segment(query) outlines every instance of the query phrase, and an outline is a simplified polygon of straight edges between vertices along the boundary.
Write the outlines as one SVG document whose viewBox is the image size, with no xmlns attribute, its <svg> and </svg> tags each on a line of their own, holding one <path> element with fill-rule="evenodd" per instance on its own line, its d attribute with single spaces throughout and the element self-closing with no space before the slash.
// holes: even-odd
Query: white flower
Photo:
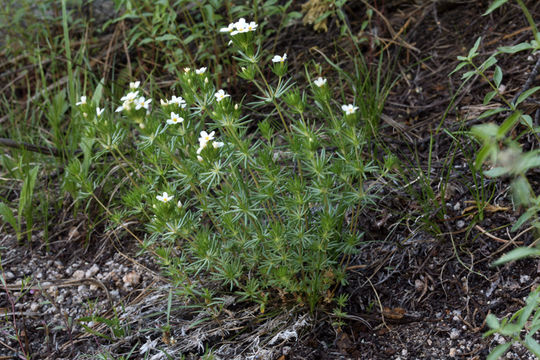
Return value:
<svg viewBox="0 0 540 360">
<path fill-rule="evenodd" d="M 218 148 L 220 148 L 224 146 L 224 143 L 222 142 L 212 142 L 213 147 L 217 149 Z"/>
<path fill-rule="evenodd" d="M 258 26 L 258 24 L 252 21 L 251 23 L 250 21 L 250 23 L 245 26 L 247 27 L 245 27 L 247 31 L 255 31 Z"/>
<path fill-rule="evenodd" d="M 227 27 L 223 28 L 220 29 L 220 32 L 232 33 L 230 32 L 234 31 L 235 27 L 235 23 L 230 23 Z"/>
<path fill-rule="evenodd" d="M 173 112 L 171 112 L 171 116 L 170 119 L 167 120 L 167 124 L 176 124 L 181 123 L 185 120 L 177 114 Z"/>
<path fill-rule="evenodd" d="M 252 22 L 247 23 L 245 19 L 244 18 L 240 18 L 236 23 L 231 23 L 226 27 L 220 29 L 220 32 L 225 33 L 229 33 L 233 36 L 239 33 L 251 32 L 256 30 L 258 26 L 258 24 L 252 21 Z"/>
<path fill-rule="evenodd" d="M 186 106 L 186 101 L 181 97 L 177 97 L 173 95 L 171 99 L 171 100 L 168 101 L 168 104 L 175 104 L 181 107 L 181 108 L 185 108 Z"/>
<path fill-rule="evenodd" d="M 188 67 L 185 67 L 184 70 L 185 73 L 188 73 L 192 70 Z"/>
<path fill-rule="evenodd" d="M 199 142 L 201 147 L 204 148 L 208 143 L 208 142 L 213 140 L 214 139 L 215 131 L 213 131 L 210 133 L 209 134 L 205 131 L 201 131 L 200 133 Z"/>
<path fill-rule="evenodd" d="M 201 143 L 200 147 L 197 149 L 196 154 L 199 155 L 202 151 L 206 145 L 205 143 L 203 147 L 203 144 Z"/>
<path fill-rule="evenodd" d="M 87 103 L 87 97 L 85 96 L 81 96 L 80 101 L 76 103 L 77 106 L 84 105 L 88 104 Z"/>
<path fill-rule="evenodd" d="M 96 111 L 97 116 L 101 116 L 101 115 L 105 109 L 104 108 L 102 109 L 98 107 L 97 106 Z"/>
<path fill-rule="evenodd" d="M 199 74 L 204 74 L 206 72 L 207 68 L 205 67 L 200 67 L 202 68 L 198 69 L 195 70 L 196 74 L 201 75 Z"/>
<path fill-rule="evenodd" d="M 119 100 L 123 101 L 133 101 L 137 98 L 138 94 L 138 91 L 132 91 L 134 92 L 130 92 L 124 96 Z"/>
<path fill-rule="evenodd" d="M 169 104 L 169 100 L 166 100 L 160 99 L 160 102 L 162 106 L 170 105 Z"/>
<path fill-rule="evenodd" d="M 199 155 L 197 155 L 197 160 L 200 162 L 204 161 L 203 160 L 203 158 Z"/>
<path fill-rule="evenodd" d="M 132 91 L 134 92 L 130 92 L 121 98 L 121 101 L 123 101 L 122 106 L 120 106 L 114 111 L 116 112 L 120 112 L 124 110 L 129 110 L 131 109 L 133 104 L 137 97 L 138 93 L 138 91 Z"/>
<path fill-rule="evenodd" d="M 137 82 L 130 82 L 129 86 L 131 90 L 132 89 L 137 89 L 140 85 L 140 81 L 135 81 Z"/>
<path fill-rule="evenodd" d="M 287 55 L 285 52 L 283 56 L 276 55 L 272 58 L 272 62 L 277 63 L 282 63 L 287 59 Z"/>
<path fill-rule="evenodd" d="M 354 104 L 350 104 L 348 105 L 342 105 L 342 109 L 345 113 L 346 115 L 350 115 L 355 113 L 359 108 L 358 107 L 353 105 Z"/>
<path fill-rule="evenodd" d="M 144 97 L 140 97 L 135 100 L 135 109 L 138 110 L 142 108 L 146 109 L 147 110 L 149 109 L 149 105 L 152 100 L 153 99 L 147 99 L 146 101 Z"/>
<path fill-rule="evenodd" d="M 234 26 L 236 29 L 236 30 L 231 32 L 231 35 L 235 35 L 239 33 L 243 33 L 248 31 L 247 29 L 248 25 L 245 20 L 244 18 L 240 18 L 239 21 L 234 24 Z"/>
<path fill-rule="evenodd" d="M 173 195 L 170 195 L 166 193 L 168 192 L 163 192 L 163 195 L 158 195 L 156 196 L 157 200 L 162 201 L 160 202 L 166 203 L 172 199 L 173 197 Z"/>
<path fill-rule="evenodd" d="M 214 95 L 216 97 L 216 101 L 219 102 L 225 98 L 230 96 L 228 93 L 227 95 L 223 89 L 219 89 Z"/>
<path fill-rule="evenodd" d="M 177 205 L 178 208 L 181 208 L 183 205 L 184 204 L 180 201 L 182 200 L 178 200 Z"/>
<path fill-rule="evenodd" d="M 140 350 L 140 354 L 143 355 L 145 354 L 156 347 L 158 342 L 158 341 L 157 337 L 155 340 L 151 341 L 150 338 L 147 338 L 147 342 L 141 346 Z"/>
<path fill-rule="evenodd" d="M 325 78 L 319 77 L 318 79 L 314 81 L 314 83 L 317 87 L 321 87 L 325 85 L 327 81 L 327 79 Z"/>
</svg>

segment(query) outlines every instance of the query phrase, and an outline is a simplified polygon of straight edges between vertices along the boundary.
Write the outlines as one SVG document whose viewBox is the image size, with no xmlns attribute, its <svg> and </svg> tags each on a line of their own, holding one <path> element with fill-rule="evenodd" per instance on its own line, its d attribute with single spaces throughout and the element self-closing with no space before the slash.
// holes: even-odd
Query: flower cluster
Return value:
<svg viewBox="0 0 540 360">
<path fill-rule="evenodd" d="M 104 111 L 105 110 L 99 107 L 99 106 L 94 109 L 96 110 L 93 110 L 92 104 L 87 102 L 87 96 L 80 96 L 80 101 L 76 102 L 76 106 L 80 107 L 80 109 L 84 118 L 88 118 L 88 113 L 95 113 L 96 117 L 100 117 Z"/>
<path fill-rule="evenodd" d="M 206 131 L 202 131 L 200 132 L 199 143 L 199 147 L 197 151 L 197 155 L 199 155 L 203 150 L 209 143 L 212 143 L 212 147 L 216 149 L 221 147 L 225 144 L 223 142 L 213 141 L 215 138 L 215 131 L 208 133 Z M 200 160 L 201 160 L 200 156 L 199 159 Z"/>
<path fill-rule="evenodd" d="M 171 99 L 169 100 L 170 99 L 165 100 L 161 99 L 160 102 L 162 106 L 172 105 L 176 105 L 183 109 L 185 109 L 187 105 L 185 100 L 180 96 L 181 97 L 177 97 L 173 95 Z"/>
<path fill-rule="evenodd" d="M 133 109 L 138 110 L 145 109 L 148 114 L 149 111 L 149 105 L 153 99 L 146 99 L 142 96 L 139 96 L 139 91 L 137 90 L 140 84 L 140 81 L 130 82 L 130 90 L 133 90 L 121 98 L 122 104 L 115 110 L 116 112 L 129 111 Z"/>
<path fill-rule="evenodd" d="M 240 18 L 236 23 L 230 23 L 227 27 L 223 28 L 220 29 L 220 32 L 226 33 L 230 33 L 231 36 L 241 33 L 253 32 L 257 29 L 258 25 L 257 23 L 253 22 L 253 21 L 248 23 L 244 18 Z"/>
</svg>

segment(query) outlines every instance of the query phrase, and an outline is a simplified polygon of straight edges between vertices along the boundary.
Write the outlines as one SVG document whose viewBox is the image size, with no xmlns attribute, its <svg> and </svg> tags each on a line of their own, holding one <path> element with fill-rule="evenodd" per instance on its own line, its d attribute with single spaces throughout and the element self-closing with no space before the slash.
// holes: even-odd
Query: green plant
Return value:
<svg viewBox="0 0 540 360">
<path fill-rule="evenodd" d="M 178 79 L 183 96 L 161 101 L 160 107 L 145 96 L 138 82 L 132 82 L 130 91 L 120 99 L 120 105 L 112 113 L 108 104 L 102 114 L 96 101 L 81 99 L 77 107 L 87 120 L 85 133 L 91 143 L 100 147 L 92 161 L 109 158 L 125 163 L 126 184 L 118 187 L 122 206 L 117 222 L 126 217 L 136 217 L 147 223 L 147 235 L 143 248 L 156 252 L 164 269 L 177 287 L 176 293 L 219 312 L 223 301 L 222 294 L 232 292 L 241 299 L 258 303 L 263 312 L 267 304 L 278 300 L 306 305 L 312 310 L 323 300 L 332 301 L 336 285 L 346 283 L 345 269 L 361 238 L 360 213 L 375 200 L 374 183 L 389 172 L 364 156 L 363 148 L 368 142 L 367 134 L 374 130 L 370 111 L 380 108 L 381 101 L 355 93 L 353 103 L 336 108 L 329 85 L 323 77 L 312 82 L 307 90 L 299 88 L 287 75 L 287 55 L 275 55 L 269 64 L 256 35 L 259 25 L 242 19 L 220 30 L 229 36 L 237 53 L 238 75 L 260 92 L 247 105 L 234 101 L 230 95 L 215 85 L 205 66 L 199 69 L 184 68 Z M 74 158 L 68 167 L 67 182 L 75 184 L 88 184 L 83 191 L 91 196 L 93 182 L 88 172 L 81 175 L 79 161 Z M 242 113 L 244 108 L 261 114 L 257 124 Z M 268 66 L 276 78 L 265 75 Z M 368 179 L 376 180 L 370 186 L 365 185 Z M 360 79 L 362 85 L 369 79 Z"/>
<path fill-rule="evenodd" d="M 487 314 L 486 323 L 491 329 L 484 334 L 484 338 L 490 336 L 496 333 L 511 339 L 511 340 L 498 345 L 492 351 L 487 359 L 492 360 L 498 359 L 507 352 L 514 342 L 518 342 L 527 348 L 533 354 L 537 357 L 540 357 L 540 344 L 534 339 L 534 335 L 540 330 L 540 287 L 530 293 L 526 301 L 526 306 L 515 313 L 509 318 L 503 318 L 501 322 L 494 314 Z M 522 332 L 526 332 L 523 337 Z"/>
<path fill-rule="evenodd" d="M 26 166 L 23 172 L 23 183 L 19 199 L 18 213 L 16 218 L 11 209 L 4 203 L 0 201 L 0 214 L 6 222 L 10 224 L 14 228 L 19 242 L 21 241 L 22 229 L 22 219 L 25 218 L 26 222 L 28 243 L 31 241 L 33 222 L 34 219 L 33 214 L 33 207 L 32 202 L 34 190 L 39 169 L 39 164 L 31 168 L 27 167 Z"/>
<path fill-rule="evenodd" d="M 482 38 L 478 38 L 466 57 L 462 56 L 457 58 L 461 61 L 453 72 L 467 66 L 473 69 L 463 74 L 464 81 L 468 81 L 475 76 L 479 76 L 488 83 L 491 89 L 484 98 L 484 106 L 495 99 L 504 105 L 484 112 L 478 119 L 486 118 L 499 114 L 506 115 L 502 124 L 489 123 L 474 126 L 470 132 L 482 143 L 474 165 L 474 170 L 480 170 L 483 164 L 489 161 L 493 166 L 482 173 L 489 177 L 507 176 L 512 178 L 512 190 L 514 203 L 527 209 L 512 227 L 513 232 L 519 229 L 529 221 L 532 225 L 529 229 L 536 229 L 537 234 L 540 230 L 540 194 L 536 194 L 527 177 L 527 172 L 531 169 L 540 167 L 540 150 L 522 151 L 519 141 L 528 135 L 539 141 L 540 126 L 534 124 L 532 117 L 524 113 L 520 106 L 526 100 L 539 90 L 540 86 L 530 88 L 531 82 L 527 81 L 523 90 L 512 99 L 507 99 L 501 90 L 503 71 L 497 64 L 497 57 L 503 54 L 512 54 L 524 51 L 534 52 L 540 50 L 540 36 L 530 13 L 521 0 L 516 0 L 530 25 L 533 33 L 533 40 L 510 47 L 503 47 L 478 66 L 475 61 Z M 540 328 L 540 312 L 539 289 L 531 292 L 524 307 L 508 319 L 506 317 L 501 323 L 492 313 L 485 319 L 491 330 L 484 335 L 489 336 L 496 333 L 511 338 L 512 342 L 506 342 L 497 346 L 487 359 L 497 359 L 509 349 L 513 341 L 521 343 L 536 356 L 540 356 L 540 345 L 533 338 Z M 495 266 L 526 257 L 540 255 L 540 248 L 517 248 L 504 255 L 492 265 Z M 485 14 L 489 14 L 507 2 L 507 0 L 498 0 L 493 2 Z M 525 337 L 521 337 L 521 332 L 525 330 Z M 493 67 L 492 76 L 487 75 Z"/>
</svg>

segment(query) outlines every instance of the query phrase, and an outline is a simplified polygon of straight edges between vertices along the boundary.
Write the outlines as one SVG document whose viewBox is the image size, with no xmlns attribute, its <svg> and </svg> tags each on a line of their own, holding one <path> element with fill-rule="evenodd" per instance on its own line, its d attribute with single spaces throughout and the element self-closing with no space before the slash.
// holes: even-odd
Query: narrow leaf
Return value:
<svg viewBox="0 0 540 360">
<path fill-rule="evenodd" d="M 16 232 L 19 232 L 17 222 L 14 215 L 12 211 L 5 203 L 1 202 L 0 203 L 0 215 L 4 220 L 4 221 L 8 223 L 14 228 Z"/>
<path fill-rule="evenodd" d="M 513 344 L 509 343 L 503 343 L 505 344 L 501 344 L 494 348 L 492 352 L 490 353 L 486 359 L 489 360 L 496 360 L 503 356 L 510 347 Z"/>
<path fill-rule="evenodd" d="M 481 42 L 481 37 L 479 37 L 476 41 L 474 45 L 470 50 L 468 56 L 469 59 L 471 59 L 477 55 L 477 51 Z"/>
<path fill-rule="evenodd" d="M 505 4 L 508 0 L 495 0 L 489 7 L 485 13 L 483 14 L 484 16 L 489 14 L 501 6 Z"/>
<path fill-rule="evenodd" d="M 519 44 L 514 46 L 506 47 L 502 47 L 498 48 L 498 52 L 512 54 L 522 51 L 531 49 L 534 47 L 530 44 L 526 43 L 521 43 Z"/>
<path fill-rule="evenodd" d="M 540 89 L 540 86 L 536 86 L 536 87 L 530 89 L 522 93 L 518 98 L 515 104 L 515 106 L 519 105 L 521 103 L 525 100 L 531 95 L 533 94 Z"/>
<path fill-rule="evenodd" d="M 498 66 L 496 66 L 493 78 L 495 84 L 497 88 L 499 87 L 502 81 L 503 75 L 501 68 Z"/>
<path fill-rule="evenodd" d="M 536 214 L 536 210 L 533 206 L 533 208 L 529 208 L 526 212 L 521 215 L 513 226 L 511 230 L 512 231 L 516 231 L 534 215 Z"/>
<path fill-rule="evenodd" d="M 507 133 L 507 132 L 511 130 L 518 121 L 520 117 L 521 113 L 520 111 L 516 111 L 510 115 L 501 125 L 499 128 L 497 135 L 497 139 L 500 139 L 504 137 Z"/>
<path fill-rule="evenodd" d="M 483 105 L 487 105 L 493 98 L 494 97 L 497 95 L 497 91 L 494 90 L 489 92 L 485 95 L 483 102 Z"/>
<path fill-rule="evenodd" d="M 500 265 L 527 257 L 540 255 L 540 249 L 534 248 L 521 247 L 513 250 L 505 254 L 499 259 L 494 262 L 491 266 L 496 266 Z"/>
<path fill-rule="evenodd" d="M 496 114 L 508 110 L 504 108 L 497 108 L 495 109 L 491 109 L 486 111 L 479 116 L 478 119 L 482 119 Z"/>
</svg>

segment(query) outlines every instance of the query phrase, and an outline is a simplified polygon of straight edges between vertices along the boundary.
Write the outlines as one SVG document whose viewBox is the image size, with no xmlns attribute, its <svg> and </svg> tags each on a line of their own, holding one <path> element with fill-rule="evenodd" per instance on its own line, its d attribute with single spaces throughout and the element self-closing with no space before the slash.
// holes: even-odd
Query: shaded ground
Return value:
<svg viewBox="0 0 540 360">
<path fill-rule="evenodd" d="M 536 260 L 526 260 L 495 269 L 488 267 L 491 262 L 517 244 L 529 245 L 534 239 L 531 233 L 516 234 L 506 231 L 521 213 L 513 209 L 507 182 L 485 181 L 493 193 L 482 219 L 471 190 L 474 186 L 467 167 L 467 154 L 457 150 L 450 175 L 444 172 L 452 144 L 449 136 L 434 131 L 440 124 L 452 130 L 465 129 L 476 122 L 486 90 L 485 84 L 476 82 L 458 92 L 460 74 L 449 78 L 448 74 L 456 65 L 456 56 L 465 54 L 479 35 L 483 37 L 482 56 L 487 57 L 497 46 L 518 44 L 531 36 L 519 8 L 509 6 L 491 16 L 481 17 L 489 1 L 428 1 L 415 3 L 395 0 L 378 7 L 389 23 L 375 16 L 374 28 L 363 34 L 369 41 L 393 39 L 409 46 L 396 53 L 396 72 L 401 76 L 391 93 L 384 111 L 382 134 L 390 148 L 410 165 L 410 183 L 389 185 L 382 193 L 381 213 L 365 215 L 365 244 L 349 266 L 349 285 L 340 291 L 350 296 L 345 325 L 338 330 L 324 313 L 315 319 L 293 313 L 271 319 L 259 319 L 256 308 L 239 308 L 231 303 L 221 315 L 212 317 L 211 310 L 197 317 L 179 308 L 182 304 L 168 302 L 169 287 L 158 275 L 158 265 L 148 258 L 138 256 L 134 246 L 125 247 L 113 240 L 81 250 L 84 237 L 75 226 L 59 226 L 60 240 L 49 253 L 43 248 L 18 247 L 10 234 L 1 236 L 3 275 L 8 284 L 0 298 L 0 311 L 6 313 L 0 344 L 0 355 L 10 358 L 23 346 L 38 358 L 71 359 L 84 352 L 108 349 L 115 354 L 135 352 L 149 339 L 158 339 L 158 346 L 173 356 L 185 353 L 202 354 L 205 345 L 213 347 L 219 357 L 241 359 L 483 359 L 502 338 L 481 338 L 486 329 L 484 319 L 489 312 L 501 317 L 519 310 L 531 289 L 538 286 L 540 263 Z M 334 20 L 329 22 L 329 33 L 316 34 L 300 24 L 287 28 L 277 47 L 298 54 L 299 64 L 311 56 L 318 57 L 309 49 L 318 45 L 323 52 L 334 53 L 328 45 L 339 27 Z M 501 59 L 507 93 L 511 96 L 521 89 L 537 59 L 519 54 Z M 422 194 L 417 174 L 411 170 L 418 164 L 426 170 L 430 135 L 434 136 L 432 172 L 425 177 L 441 202 L 437 204 Z M 114 318 L 110 302 L 115 304 L 119 318 L 117 327 L 85 322 L 96 334 L 90 335 L 72 320 L 103 311 L 105 317 Z M 360 3 L 348 2 L 347 15 L 353 29 L 358 29 L 365 10 Z M 21 293 L 13 286 L 25 276 L 41 282 L 40 287 Z M 523 348 L 513 347 L 507 359 L 532 359 Z M 124 331 L 123 341 L 113 342 L 99 335 L 113 336 L 112 328 Z M 530 0 L 529 7 L 535 19 L 540 18 L 540 4 Z M 14 329 L 24 331 L 23 344 L 11 339 Z M 530 176 L 534 186 L 540 188 L 537 171 Z M 463 148 L 471 147 L 471 141 L 461 137 Z M 167 321 L 167 307 L 171 308 L 171 320 Z M 440 232 L 430 231 L 435 225 Z M 455 95 L 453 106 L 447 108 Z"/>
</svg>

